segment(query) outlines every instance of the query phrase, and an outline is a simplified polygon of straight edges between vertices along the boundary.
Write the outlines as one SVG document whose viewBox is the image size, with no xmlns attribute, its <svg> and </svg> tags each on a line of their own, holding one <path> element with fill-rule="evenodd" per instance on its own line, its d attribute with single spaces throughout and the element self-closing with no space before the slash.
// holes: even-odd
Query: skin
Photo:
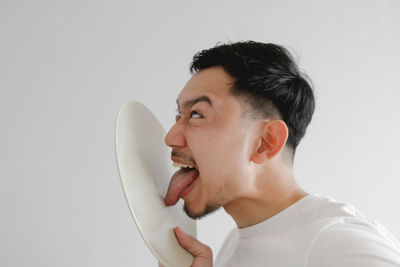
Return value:
<svg viewBox="0 0 400 267">
<path fill-rule="evenodd" d="M 180 113 L 176 118 L 176 122 L 171 128 L 165 137 L 165 143 L 172 148 L 172 159 L 189 161 L 195 163 L 199 169 L 200 175 L 190 194 L 184 198 L 185 208 L 188 215 L 194 218 L 198 218 L 220 207 L 224 208 L 227 213 L 231 215 L 239 228 L 251 226 L 261 222 L 273 216 L 308 194 L 297 185 L 290 165 L 287 160 L 290 151 L 285 146 L 288 135 L 288 130 L 286 124 L 278 118 L 272 119 L 246 120 L 243 116 L 243 103 L 236 97 L 230 94 L 229 90 L 235 80 L 220 67 L 212 67 L 200 71 L 193 75 L 179 94 L 178 99 Z M 181 246 L 194 256 L 193 267 L 212 266 L 212 252 L 210 248 L 175 227 L 174 232 Z M 202 95 L 208 96 L 212 102 L 212 107 L 207 102 L 201 101 L 188 108 L 183 105 L 186 101 Z"/>
</svg>

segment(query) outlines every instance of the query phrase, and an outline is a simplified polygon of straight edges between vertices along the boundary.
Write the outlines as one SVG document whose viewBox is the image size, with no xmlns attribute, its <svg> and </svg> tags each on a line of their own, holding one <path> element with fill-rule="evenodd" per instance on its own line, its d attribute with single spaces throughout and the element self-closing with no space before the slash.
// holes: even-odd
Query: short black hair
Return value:
<svg viewBox="0 0 400 267">
<path fill-rule="evenodd" d="M 192 62 L 190 66 L 190 72 L 193 74 L 204 69 L 216 66 L 220 66 L 236 80 L 231 88 L 230 93 L 240 98 L 243 103 L 247 104 L 245 109 L 252 119 L 269 118 L 278 118 L 283 120 L 286 124 L 289 131 L 289 135 L 286 144 L 292 151 L 292 159 L 293 159 L 297 146 L 305 134 L 306 129 L 312 118 L 315 107 L 315 100 L 310 80 L 305 74 L 300 72 L 297 65 L 289 51 L 282 46 L 275 44 L 250 41 L 244 41 L 242 42 L 219 44 L 209 49 L 203 50 L 195 54 Z"/>
</svg>

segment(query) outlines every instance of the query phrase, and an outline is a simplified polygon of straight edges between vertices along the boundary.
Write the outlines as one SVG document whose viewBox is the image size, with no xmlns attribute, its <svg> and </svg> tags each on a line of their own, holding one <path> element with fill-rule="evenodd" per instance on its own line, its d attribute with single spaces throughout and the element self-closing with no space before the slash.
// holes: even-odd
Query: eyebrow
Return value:
<svg viewBox="0 0 400 267">
<path fill-rule="evenodd" d="M 207 102 L 212 108 L 212 103 L 209 97 L 204 95 L 186 101 L 183 105 L 183 106 L 185 109 L 189 109 L 191 107 L 195 104 L 199 102 Z M 176 104 L 177 102 L 178 109 L 180 109 L 180 107 L 178 99 L 176 99 Z"/>
</svg>

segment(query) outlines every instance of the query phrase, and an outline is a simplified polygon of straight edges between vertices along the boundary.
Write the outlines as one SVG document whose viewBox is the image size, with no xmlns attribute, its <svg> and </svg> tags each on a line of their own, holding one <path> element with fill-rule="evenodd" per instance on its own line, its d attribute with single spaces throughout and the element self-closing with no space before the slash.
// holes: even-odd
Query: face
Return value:
<svg viewBox="0 0 400 267">
<path fill-rule="evenodd" d="M 245 179 L 248 175 L 251 150 L 250 144 L 249 129 L 244 125 L 241 114 L 242 108 L 238 99 L 234 96 L 230 95 L 229 90 L 235 80 L 220 67 L 212 67 L 196 73 L 187 83 L 180 93 L 177 100 L 180 113 L 176 117 L 176 122 L 170 129 L 165 138 L 166 144 L 172 148 L 172 159 L 195 163 L 199 171 L 199 177 L 194 181 L 194 186 L 188 195 L 184 197 L 186 213 L 193 218 L 198 218 L 244 195 L 249 184 Z M 190 101 L 199 97 L 204 97 L 199 101 L 190 103 Z M 205 100 L 209 99 L 210 103 Z"/>
</svg>

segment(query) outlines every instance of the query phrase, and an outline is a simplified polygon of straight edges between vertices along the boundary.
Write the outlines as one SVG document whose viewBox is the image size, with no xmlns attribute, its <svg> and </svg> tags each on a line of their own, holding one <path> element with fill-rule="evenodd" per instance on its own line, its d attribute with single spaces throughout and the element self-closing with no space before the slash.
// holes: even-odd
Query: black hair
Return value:
<svg viewBox="0 0 400 267">
<path fill-rule="evenodd" d="M 311 82 L 306 75 L 300 72 L 293 58 L 288 50 L 280 45 L 250 41 L 232 43 L 218 44 L 211 48 L 196 53 L 190 66 L 190 73 L 194 73 L 210 67 L 220 66 L 236 80 L 231 88 L 230 93 L 240 98 L 245 105 L 245 113 L 250 115 L 252 119 L 265 118 L 278 118 L 283 120 L 286 124 L 289 131 L 289 135 L 286 144 L 292 151 L 292 160 L 296 149 L 300 141 L 304 136 L 306 129 L 310 122 L 315 108 L 315 101 L 313 91 L 310 84 Z"/>
</svg>

